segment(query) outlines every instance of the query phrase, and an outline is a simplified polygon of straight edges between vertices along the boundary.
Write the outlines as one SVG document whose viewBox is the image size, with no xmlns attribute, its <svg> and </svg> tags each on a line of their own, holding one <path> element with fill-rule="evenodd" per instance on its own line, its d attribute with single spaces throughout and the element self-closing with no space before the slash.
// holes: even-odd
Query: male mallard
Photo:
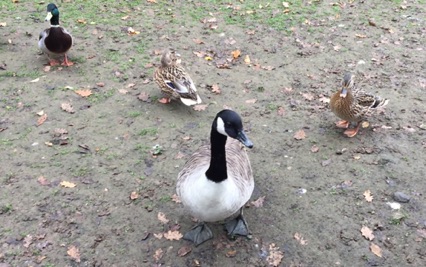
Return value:
<svg viewBox="0 0 426 267">
<path fill-rule="evenodd" d="M 196 246 L 213 237 L 212 232 L 204 222 L 215 222 L 225 220 L 239 211 L 239 216 L 225 224 L 229 236 L 241 235 L 246 236 L 250 234 L 247 225 L 242 215 L 243 206 L 250 198 L 254 188 L 254 181 L 251 166 L 247 153 L 241 146 L 240 142 L 248 148 L 252 148 L 253 144 L 245 134 L 240 116 L 236 112 L 229 110 L 223 110 L 217 114 L 213 122 L 210 137 L 210 144 L 202 146 L 190 157 L 179 174 L 176 189 L 185 208 L 195 217 L 201 221 L 184 235 L 184 239 L 194 242 Z"/>
<path fill-rule="evenodd" d="M 180 99 L 184 104 L 188 106 L 198 104 L 200 104 L 202 101 L 198 94 L 194 83 L 190 77 L 183 68 L 180 64 L 179 54 L 166 50 L 163 54 L 161 60 L 161 66 L 156 69 L 154 73 L 154 79 L 157 83 L 163 93 L 166 97 L 160 100 L 161 103 L 169 103 L 171 98 L 174 99 Z"/>
<path fill-rule="evenodd" d="M 354 87 L 353 75 L 350 73 L 346 73 L 343 79 L 342 87 L 339 91 L 332 95 L 330 102 L 330 108 L 335 115 L 343 120 L 335 123 L 337 127 L 347 129 L 344 134 L 351 138 L 356 135 L 360 127 L 362 121 L 364 120 L 379 108 L 388 104 L 388 100 L 365 92 L 361 90 L 357 90 L 351 91 Z M 354 129 L 348 129 L 350 121 L 358 124 Z"/>
<path fill-rule="evenodd" d="M 51 58 L 57 56 L 64 56 L 64 61 L 61 65 L 68 66 L 73 65 L 73 62 L 69 61 L 66 54 L 71 47 L 73 43 L 73 39 L 70 33 L 65 30 L 64 28 L 59 25 L 59 11 L 56 5 L 52 3 L 47 5 L 47 15 L 44 21 L 50 21 L 50 28 L 46 29 L 40 33 L 38 45 L 41 50 L 46 53 L 49 59 L 49 64 L 52 66 L 58 65 L 60 63 L 56 60 Z"/>
</svg>

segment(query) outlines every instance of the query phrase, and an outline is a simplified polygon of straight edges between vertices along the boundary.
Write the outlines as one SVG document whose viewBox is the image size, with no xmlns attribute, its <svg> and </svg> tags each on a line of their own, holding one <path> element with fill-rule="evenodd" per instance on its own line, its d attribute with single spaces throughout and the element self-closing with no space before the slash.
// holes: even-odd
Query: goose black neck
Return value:
<svg viewBox="0 0 426 267">
<path fill-rule="evenodd" d="M 59 15 L 54 15 L 50 20 L 50 24 L 53 25 L 59 25 Z"/>
<path fill-rule="evenodd" d="M 217 183 L 221 182 L 227 179 L 227 171 L 226 156 L 225 147 L 227 139 L 227 136 L 218 133 L 216 129 L 212 126 L 211 135 L 211 157 L 209 169 L 206 172 L 206 178 Z"/>
</svg>

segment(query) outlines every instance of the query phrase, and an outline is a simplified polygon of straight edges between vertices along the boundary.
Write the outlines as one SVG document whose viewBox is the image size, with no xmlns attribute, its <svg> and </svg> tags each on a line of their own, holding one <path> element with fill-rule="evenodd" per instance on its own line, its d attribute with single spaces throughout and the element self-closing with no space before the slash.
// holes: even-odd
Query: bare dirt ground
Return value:
<svg viewBox="0 0 426 267">
<path fill-rule="evenodd" d="M 66 1 L 58 3 L 62 25 L 74 34 L 75 44 L 68 56 L 77 64 L 71 67 L 46 67 L 47 57 L 39 53 L 37 45 L 38 33 L 49 24 L 43 21 L 47 2 L 6 0 L 1 2 L 0 33 L 0 266 L 368 266 L 424 266 L 426 259 L 426 142 L 425 1 L 291 1 L 285 2 L 235 1 Z M 245 214 L 253 235 L 252 239 L 228 240 L 221 225 L 213 225 L 214 239 L 196 247 L 178 237 L 194 224 L 174 197 L 176 177 L 188 156 L 202 143 L 208 141 L 212 119 L 223 107 L 230 107 L 241 114 L 254 147 L 249 153 L 257 186 Z M 329 110 L 327 100 L 339 87 L 343 74 L 348 71 L 354 72 L 358 86 L 391 100 L 384 114 L 371 118 L 370 125 L 353 138 L 347 138 L 333 125 L 337 119 Z M 159 52 L 166 48 L 174 48 L 182 55 L 183 63 L 195 81 L 205 105 L 198 111 L 177 102 L 166 105 L 157 102 L 161 95 L 151 76 L 159 61 Z M 152 146 L 161 145 L 161 155 L 154 156 Z M 211 91 L 214 84 L 220 89 L 220 94 Z"/>
</svg>

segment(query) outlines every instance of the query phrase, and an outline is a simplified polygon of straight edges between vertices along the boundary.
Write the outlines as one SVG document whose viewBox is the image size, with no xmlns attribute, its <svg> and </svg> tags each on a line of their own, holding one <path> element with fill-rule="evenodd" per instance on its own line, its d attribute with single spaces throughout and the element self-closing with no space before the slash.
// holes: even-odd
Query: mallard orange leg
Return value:
<svg viewBox="0 0 426 267">
<path fill-rule="evenodd" d="M 64 56 L 64 62 L 60 65 L 66 66 L 70 66 L 74 65 L 74 63 L 68 60 L 66 53 Z"/>
<path fill-rule="evenodd" d="M 165 97 L 160 99 L 157 101 L 163 104 L 167 104 L 171 102 L 171 100 L 172 99 L 168 98 Z"/>
<path fill-rule="evenodd" d="M 348 137 L 354 137 L 358 132 L 361 125 L 361 122 L 359 122 L 355 128 L 348 129 L 343 133 Z"/>
<path fill-rule="evenodd" d="M 55 66 L 60 65 L 60 62 L 55 59 L 50 59 L 49 57 L 49 65 L 51 66 Z"/>
<path fill-rule="evenodd" d="M 344 120 L 340 120 L 342 121 L 339 121 L 335 123 L 336 127 L 341 128 L 347 129 L 349 126 L 349 121 Z"/>
</svg>

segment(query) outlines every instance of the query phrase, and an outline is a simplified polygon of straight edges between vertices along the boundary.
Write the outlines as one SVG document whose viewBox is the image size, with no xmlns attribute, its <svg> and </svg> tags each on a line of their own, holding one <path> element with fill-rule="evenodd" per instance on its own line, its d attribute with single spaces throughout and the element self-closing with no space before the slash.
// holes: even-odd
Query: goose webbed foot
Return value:
<svg viewBox="0 0 426 267">
<path fill-rule="evenodd" d="M 243 236 L 247 236 L 249 238 L 251 237 L 250 232 L 248 228 L 248 225 L 243 216 L 243 213 L 241 208 L 239 215 L 234 219 L 226 223 L 225 226 L 226 229 L 229 237 L 233 238 L 237 235 Z"/>
<path fill-rule="evenodd" d="M 182 237 L 186 240 L 191 241 L 197 246 L 210 239 L 213 237 L 212 231 L 210 229 L 204 222 L 201 222 L 194 226 L 189 232 L 185 233 L 186 234 Z"/>
</svg>

